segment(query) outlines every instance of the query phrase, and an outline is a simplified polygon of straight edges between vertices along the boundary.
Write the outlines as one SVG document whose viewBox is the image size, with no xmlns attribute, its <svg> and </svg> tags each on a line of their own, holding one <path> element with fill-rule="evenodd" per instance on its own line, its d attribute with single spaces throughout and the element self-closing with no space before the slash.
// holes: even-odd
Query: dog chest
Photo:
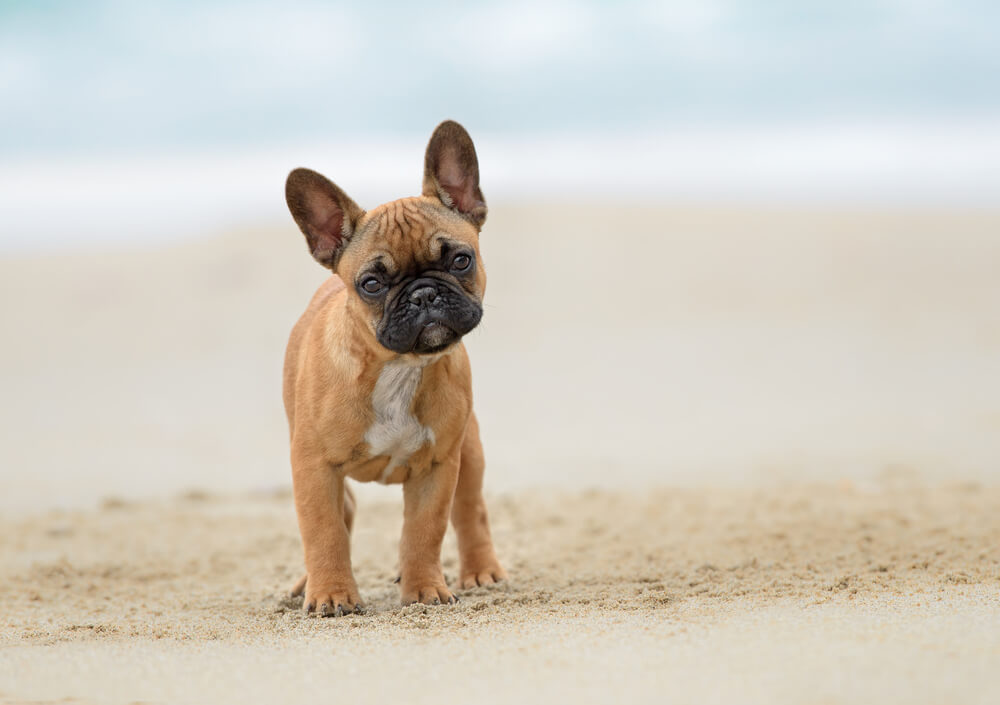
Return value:
<svg viewBox="0 0 1000 705">
<path fill-rule="evenodd" d="M 395 468 L 405 464 L 411 455 L 428 442 L 434 443 L 434 432 L 420 422 L 412 412 L 413 400 L 423 372 L 423 366 L 394 361 L 385 364 L 376 382 L 371 399 L 375 419 L 364 435 L 371 456 L 390 455 L 389 461 L 378 479 L 384 483 Z"/>
</svg>

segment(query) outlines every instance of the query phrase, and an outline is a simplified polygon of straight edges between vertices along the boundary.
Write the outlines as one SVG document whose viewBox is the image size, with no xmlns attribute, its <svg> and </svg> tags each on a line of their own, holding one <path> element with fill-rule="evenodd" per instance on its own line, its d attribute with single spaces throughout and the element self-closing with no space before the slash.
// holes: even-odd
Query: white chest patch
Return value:
<svg viewBox="0 0 1000 705">
<path fill-rule="evenodd" d="M 371 399 L 375 417 L 373 424 L 366 431 L 364 439 L 372 456 L 389 455 L 390 459 L 379 478 L 379 482 L 386 482 L 394 469 L 406 463 L 411 455 L 428 442 L 434 443 L 434 431 L 420 423 L 411 410 L 414 396 L 423 372 L 423 366 L 394 361 L 385 364 L 376 382 Z"/>
</svg>

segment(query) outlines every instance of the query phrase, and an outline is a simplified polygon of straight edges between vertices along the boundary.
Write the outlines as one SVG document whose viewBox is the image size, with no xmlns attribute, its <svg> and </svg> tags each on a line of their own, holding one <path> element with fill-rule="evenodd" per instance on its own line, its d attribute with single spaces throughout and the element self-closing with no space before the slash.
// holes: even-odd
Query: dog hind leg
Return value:
<svg viewBox="0 0 1000 705">
<path fill-rule="evenodd" d="M 451 512 L 451 520 L 457 534 L 460 557 L 460 587 L 464 589 L 499 582 L 508 576 L 496 557 L 490 532 L 488 515 L 482 492 L 485 461 L 479 434 L 478 422 L 474 413 L 470 417 L 461 449 L 460 471 Z"/>
</svg>

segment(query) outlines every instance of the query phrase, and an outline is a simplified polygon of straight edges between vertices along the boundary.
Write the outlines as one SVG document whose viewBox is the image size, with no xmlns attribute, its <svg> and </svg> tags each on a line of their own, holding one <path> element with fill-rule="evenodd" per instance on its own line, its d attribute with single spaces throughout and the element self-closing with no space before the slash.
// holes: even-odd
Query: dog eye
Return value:
<svg viewBox="0 0 1000 705">
<path fill-rule="evenodd" d="M 367 294 L 377 294 L 383 289 L 383 285 L 376 277 L 370 276 L 362 280 L 361 287 Z"/>
<path fill-rule="evenodd" d="M 463 254 L 458 254 L 452 261 L 452 269 L 456 271 L 465 271 L 469 269 L 472 263 L 472 259 L 469 255 Z"/>
</svg>

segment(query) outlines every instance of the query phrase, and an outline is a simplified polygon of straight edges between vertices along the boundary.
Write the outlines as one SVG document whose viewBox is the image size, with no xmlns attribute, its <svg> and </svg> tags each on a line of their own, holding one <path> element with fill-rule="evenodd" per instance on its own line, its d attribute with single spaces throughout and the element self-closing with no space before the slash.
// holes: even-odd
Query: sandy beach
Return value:
<svg viewBox="0 0 1000 705">
<path fill-rule="evenodd" d="M 401 512 L 398 488 L 361 487 L 353 560 L 367 613 L 340 619 L 308 618 L 285 593 L 301 572 L 301 550 L 290 496 L 286 430 L 280 399 L 280 365 L 288 329 L 323 276 L 292 226 L 252 227 L 164 246 L 7 256 L 0 260 L 0 387 L 0 702 L 292 702 L 324 697 L 363 701 L 818 703 L 990 703 L 1000 688 L 1000 255 L 1000 213 L 994 211 L 719 208 L 556 204 L 494 206 L 482 240 L 489 280 L 484 324 L 468 338 L 487 459 L 487 484 L 498 552 L 513 578 L 501 586 L 463 592 L 457 607 L 399 607 L 393 578 Z M 457 554 L 450 534 L 444 550 L 445 574 L 454 579 Z"/>
<path fill-rule="evenodd" d="M 886 489 L 869 493 L 844 485 L 775 490 L 657 489 L 640 494 L 523 492 L 493 498 L 497 545 L 513 577 L 502 586 L 464 591 L 457 607 L 399 607 L 394 568 L 402 505 L 389 501 L 361 507 L 353 559 L 367 614 L 337 619 L 306 618 L 298 600 L 283 596 L 300 572 L 300 548 L 289 495 L 187 496 L 155 502 L 108 502 L 98 510 L 50 513 L 2 524 L 4 586 L 0 595 L 0 692 L 10 702 L 282 702 L 328 696 L 363 701 L 441 702 L 473 696 L 482 701 L 629 702 L 845 702 L 877 696 L 886 703 L 992 702 L 1000 680 L 1000 491 L 974 486 Z M 443 565 L 454 578 L 457 552 L 450 536 Z"/>
</svg>

